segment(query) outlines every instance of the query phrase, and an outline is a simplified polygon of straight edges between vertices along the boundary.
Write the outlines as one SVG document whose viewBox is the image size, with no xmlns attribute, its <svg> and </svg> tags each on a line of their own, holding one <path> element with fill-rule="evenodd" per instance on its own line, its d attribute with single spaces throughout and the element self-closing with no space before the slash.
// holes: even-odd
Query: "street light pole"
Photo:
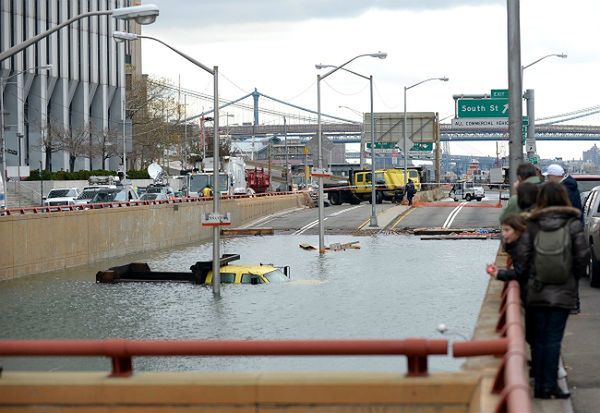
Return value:
<svg viewBox="0 0 600 413">
<path fill-rule="evenodd" d="M 516 170 L 519 164 L 523 162 L 522 129 L 522 78 L 521 55 L 520 22 L 520 0 L 507 0 L 507 25 L 508 57 L 509 111 L 509 184 L 512 192 L 517 178 Z"/>
<path fill-rule="evenodd" d="M 328 72 L 322 76 L 318 73 L 317 78 L 317 97 L 318 135 L 319 169 L 322 169 L 322 135 L 321 112 L 321 103 L 320 82 L 327 77 L 339 70 L 344 68 L 348 64 L 357 59 L 363 57 L 376 57 L 381 59 L 385 59 L 388 53 L 378 52 L 377 53 L 363 54 L 356 56 L 339 66 L 335 66 Z M 321 174 L 319 177 L 319 254 L 325 253 L 324 236 L 324 226 L 323 217 L 324 213 L 323 186 L 323 178 Z M 319 68 L 320 64 L 315 67 Z M 374 178 L 372 175 L 372 182 Z"/>
<path fill-rule="evenodd" d="M 157 38 L 125 32 L 114 32 L 113 37 L 118 40 L 128 41 L 140 39 L 147 39 L 155 41 L 163 45 L 213 76 L 213 91 L 214 95 L 213 102 L 214 107 L 213 126 L 213 130 L 214 134 L 213 139 L 213 214 L 219 215 L 220 202 L 219 181 L 219 171 L 220 167 L 219 156 L 219 109 L 218 86 L 218 66 L 214 66 L 212 69 L 200 62 Z M 212 273 L 212 283 L 213 295 L 217 297 L 220 296 L 220 226 L 213 226 L 213 250 Z"/>
<path fill-rule="evenodd" d="M 323 180 L 323 176 L 319 174 L 318 181 L 318 217 L 319 239 L 319 253 L 322 254 L 325 252 L 324 234 L 324 201 Z M 320 74 L 317 74 L 317 111 L 318 133 L 318 168 L 322 170 L 322 135 L 321 112 L 321 96 L 320 85 L 322 78 Z M 313 156 L 313 166 L 314 164 L 314 154 Z"/>
<path fill-rule="evenodd" d="M 407 163 L 408 161 L 407 138 L 407 90 L 415 87 L 427 82 L 437 80 L 446 82 L 450 79 L 447 77 L 432 77 L 434 78 L 429 78 L 416 83 L 410 86 L 404 86 L 404 102 L 403 125 L 403 141 L 404 163 L 404 184 L 406 185 L 408 181 Z"/>
<path fill-rule="evenodd" d="M 370 89 L 370 102 L 371 124 L 371 180 L 371 214 L 369 222 L 369 227 L 378 227 L 376 212 L 376 194 L 375 171 L 375 158 L 374 154 L 375 150 L 375 121 L 374 110 L 373 87 L 373 75 L 367 76 L 363 75 L 342 67 L 338 67 L 331 65 L 317 64 L 316 69 L 327 68 L 337 68 L 350 73 L 369 81 Z M 361 153 L 360 157 L 361 161 L 361 170 L 363 165 L 362 158 L 362 140 L 360 149 Z M 345 106 L 339 106 L 341 107 L 345 107 L 354 112 L 354 110 Z"/>
<path fill-rule="evenodd" d="M 289 168 L 289 157 L 288 152 L 287 131 L 287 123 L 285 115 L 283 118 L 284 122 L 284 137 L 285 155 L 285 159 L 286 181 L 286 192 L 291 190 L 290 182 L 289 177 L 290 173 Z"/>
<path fill-rule="evenodd" d="M 533 89 L 526 89 L 524 96 L 527 102 L 526 104 L 528 120 L 526 146 L 526 152 L 528 160 L 531 161 L 535 156 L 537 151 L 536 149 L 535 126 L 535 94 Z M 521 81 L 523 87 L 524 81 L 524 70 L 538 63 L 547 58 L 556 57 L 564 59 L 567 58 L 567 54 L 563 53 L 556 53 L 552 54 L 548 54 L 521 68 Z"/>
</svg>

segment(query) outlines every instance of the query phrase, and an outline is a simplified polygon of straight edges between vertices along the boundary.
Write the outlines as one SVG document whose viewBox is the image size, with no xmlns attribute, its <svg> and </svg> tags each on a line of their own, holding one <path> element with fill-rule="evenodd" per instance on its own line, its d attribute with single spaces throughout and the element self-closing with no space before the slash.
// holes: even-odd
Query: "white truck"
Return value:
<svg viewBox="0 0 600 413">
<path fill-rule="evenodd" d="M 482 186 L 476 186 L 471 182 L 461 181 L 457 181 L 454 185 L 452 189 L 450 190 L 449 197 L 452 197 L 457 202 L 463 199 L 468 202 L 474 199 L 476 199 L 478 202 L 485 198 L 485 192 Z"/>
<path fill-rule="evenodd" d="M 219 167 L 219 192 L 221 196 L 240 195 L 249 194 L 251 190 L 247 185 L 245 175 L 245 163 L 243 158 L 225 156 L 220 160 Z M 204 159 L 203 171 L 193 172 L 180 178 L 185 180 L 183 187 L 185 188 L 184 192 L 186 196 L 193 197 L 201 197 L 203 189 L 208 185 L 214 190 L 213 178 L 214 164 L 212 156 Z"/>
<path fill-rule="evenodd" d="M 226 186 L 220 181 L 221 195 L 243 195 L 248 194 L 248 188 L 246 180 L 245 167 L 245 162 L 243 158 L 239 157 L 224 156 L 220 159 L 219 170 L 226 176 Z M 207 157 L 204 161 L 204 173 L 208 173 L 212 176 L 214 169 L 214 162 L 212 157 Z M 223 181 L 221 172 L 219 175 L 221 181 Z"/>
</svg>

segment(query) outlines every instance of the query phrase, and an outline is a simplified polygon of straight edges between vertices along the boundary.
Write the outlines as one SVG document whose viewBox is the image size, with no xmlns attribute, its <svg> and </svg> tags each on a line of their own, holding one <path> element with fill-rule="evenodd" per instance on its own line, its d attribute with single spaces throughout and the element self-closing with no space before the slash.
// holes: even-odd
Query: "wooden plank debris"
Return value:
<svg viewBox="0 0 600 413">
<path fill-rule="evenodd" d="M 272 235 L 274 234 L 274 229 L 271 227 L 258 227 L 256 228 L 225 228 L 221 230 L 221 235 L 228 236 L 251 235 L 253 236 Z"/>
</svg>

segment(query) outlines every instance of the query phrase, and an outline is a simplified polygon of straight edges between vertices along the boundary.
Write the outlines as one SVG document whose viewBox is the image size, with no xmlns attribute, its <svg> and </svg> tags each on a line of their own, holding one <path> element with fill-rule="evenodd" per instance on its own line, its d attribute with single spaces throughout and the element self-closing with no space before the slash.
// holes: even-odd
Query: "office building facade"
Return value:
<svg viewBox="0 0 600 413">
<path fill-rule="evenodd" d="M 116 42 L 112 37 L 113 31 L 140 31 L 136 24 L 106 16 L 93 16 L 77 21 L 0 63 L 0 84 L 4 109 L 3 122 L 7 167 L 22 166 L 37 170 L 40 166 L 54 170 L 120 168 L 125 136 L 130 141 L 131 128 L 125 123 L 126 71 L 142 72 L 139 60 L 140 51 L 127 44 Z M 106 10 L 134 5 L 133 0 L 0 0 L 0 50 L 4 51 L 75 16 L 88 12 Z"/>
</svg>

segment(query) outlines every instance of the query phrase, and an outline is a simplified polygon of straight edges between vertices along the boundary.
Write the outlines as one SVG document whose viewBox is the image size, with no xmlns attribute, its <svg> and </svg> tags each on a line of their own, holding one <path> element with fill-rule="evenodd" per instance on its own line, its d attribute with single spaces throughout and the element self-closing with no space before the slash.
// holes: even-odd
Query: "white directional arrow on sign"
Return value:
<svg viewBox="0 0 600 413">
<path fill-rule="evenodd" d="M 502 112 L 504 115 L 508 110 L 509 104 L 507 104 L 509 103 L 505 104 Z"/>
</svg>

